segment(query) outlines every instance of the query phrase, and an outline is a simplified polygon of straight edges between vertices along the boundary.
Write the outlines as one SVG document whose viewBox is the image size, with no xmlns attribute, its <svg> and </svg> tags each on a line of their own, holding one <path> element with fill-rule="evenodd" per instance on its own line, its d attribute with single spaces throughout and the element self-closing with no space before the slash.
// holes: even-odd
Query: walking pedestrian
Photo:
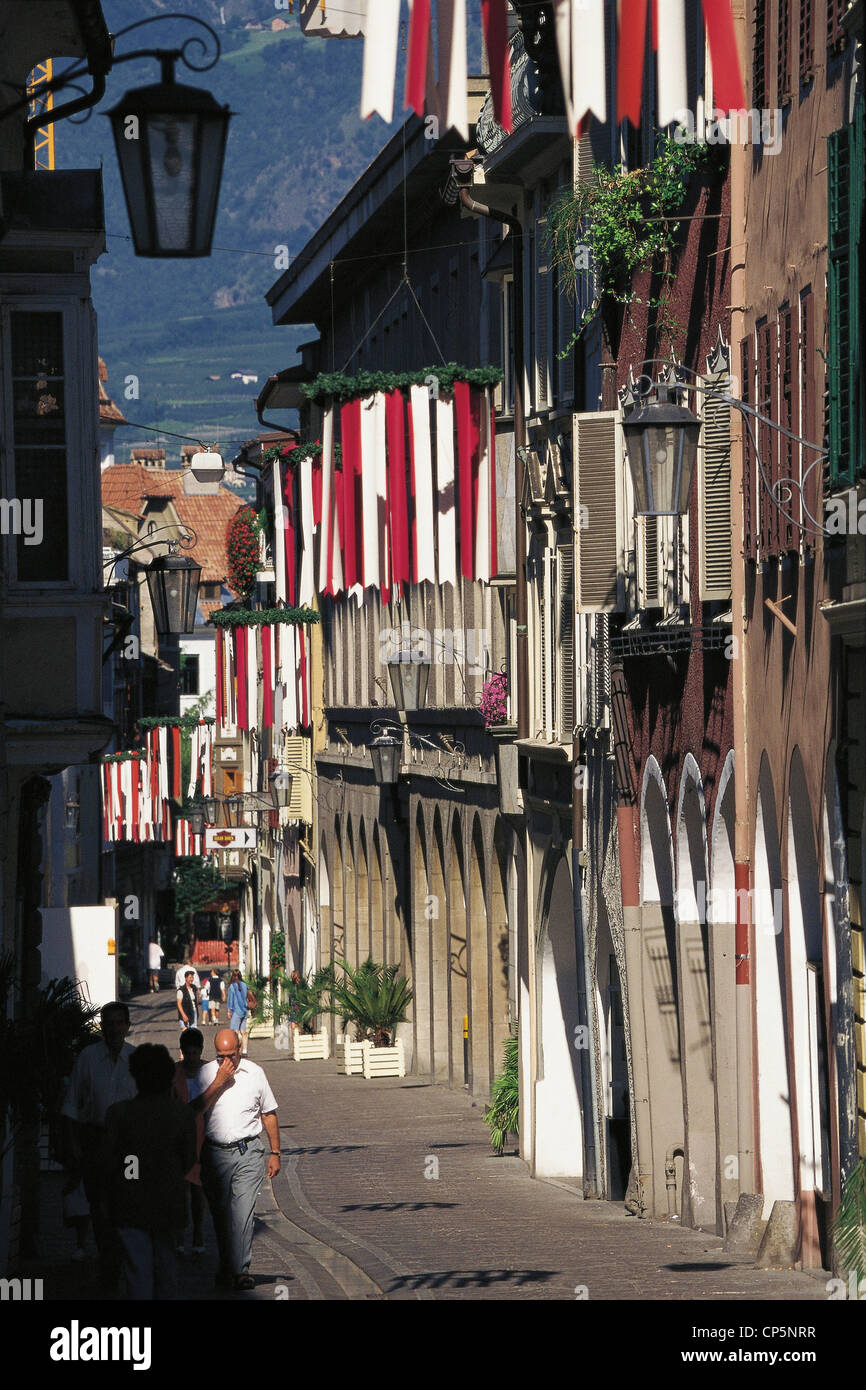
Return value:
<svg viewBox="0 0 866 1390">
<path fill-rule="evenodd" d="M 189 969 L 185 973 L 184 985 L 177 990 L 177 1007 L 181 1032 L 188 1028 L 195 1027 L 197 1023 L 197 992 L 193 980 L 195 972 Z"/>
<path fill-rule="evenodd" d="M 107 1110 L 113 1103 L 134 1097 L 136 1088 L 128 1063 L 136 1050 L 125 1041 L 130 1028 L 129 1006 L 120 1001 L 114 1001 L 101 1008 L 101 1037 L 80 1053 L 73 1067 L 61 1113 L 65 1121 L 66 1167 L 71 1191 L 82 1181 L 90 1213 L 99 1259 L 101 1281 L 110 1288 L 116 1285 L 120 1267 L 120 1252 L 108 1212 L 105 1164 L 105 1119 Z"/>
<path fill-rule="evenodd" d="M 225 999 L 225 991 L 222 979 L 214 967 L 210 979 L 210 1012 L 212 1025 L 218 1027 L 220 1006 Z"/>
<path fill-rule="evenodd" d="M 176 972 L 175 979 L 175 988 L 179 989 L 183 987 L 185 980 L 186 973 L 191 970 L 194 978 L 193 981 L 197 991 L 200 987 L 201 982 L 198 972 L 190 964 L 186 964 L 180 966 Z"/>
<path fill-rule="evenodd" d="M 199 996 L 199 1000 L 202 1026 L 208 1025 L 210 1020 L 209 1018 L 210 1000 L 209 996 L 210 984 L 210 978 L 208 975 L 202 983 Z"/>
<path fill-rule="evenodd" d="M 106 1142 L 111 1214 L 121 1244 L 127 1297 L 134 1300 L 175 1299 L 177 1294 L 176 1234 L 184 1222 L 186 1210 L 186 1174 L 195 1163 L 196 1119 L 190 1108 L 171 1095 L 176 1067 L 165 1046 L 143 1043 L 131 1056 L 129 1067 L 137 1086 L 137 1097 L 111 1105 L 106 1113 Z"/>
<path fill-rule="evenodd" d="M 196 1116 L 196 1160 L 186 1177 L 192 1221 L 192 1255 L 204 1254 L 204 1222 L 205 1200 L 201 1182 L 200 1158 L 205 1126 L 204 1115 L 200 1111 Z M 186 1105 L 190 1101 L 189 1082 L 196 1077 L 201 1067 L 204 1044 L 204 1036 L 198 1028 L 190 1028 L 182 1033 L 180 1040 L 181 1059 L 176 1065 L 172 1094 Z M 177 1254 L 184 1254 L 186 1218 L 177 1236 Z"/>
<path fill-rule="evenodd" d="M 263 1177 L 274 1178 L 280 1170 L 279 1134 L 276 1112 L 278 1107 L 263 1069 L 242 1056 L 240 1040 L 236 1030 L 220 1029 L 215 1038 L 216 1061 L 205 1064 L 189 1083 L 190 1093 L 212 1087 L 218 1081 L 220 1068 L 231 1067 L 232 1080 L 218 1095 L 208 1112 L 201 1164 L 203 1184 L 215 1226 L 221 1262 L 216 1277 L 217 1286 L 242 1291 L 253 1289 L 255 1283 L 250 1273 L 255 1202 Z"/>
<path fill-rule="evenodd" d="M 240 971 L 236 969 L 231 972 L 231 981 L 228 993 L 227 1006 L 230 1017 L 229 1022 L 229 1028 L 239 1034 L 243 1057 L 247 1055 L 248 1045 L 248 1036 L 246 1030 L 246 1023 L 251 1001 L 254 1008 L 256 1004 L 255 997 L 248 988 L 241 975 Z"/>
<path fill-rule="evenodd" d="M 151 992 L 159 992 L 159 973 L 164 954 L 157 940 L 151 940 L 148 945 L 149 988 Z"/>
</svg>

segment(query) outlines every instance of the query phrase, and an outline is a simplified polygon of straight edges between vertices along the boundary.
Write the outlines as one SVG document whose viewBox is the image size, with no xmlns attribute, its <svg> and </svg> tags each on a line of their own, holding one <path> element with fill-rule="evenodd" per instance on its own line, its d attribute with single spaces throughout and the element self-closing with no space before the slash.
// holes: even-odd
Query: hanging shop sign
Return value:
<svg viewBox="0 0 866 1390">
<path fill-rule="evenodd" d="M 209 828 L 205 831 L 205 851 L 246 850 L 252 850 L 256 849 L 257 831 L 252 827 L 242 827 L 238 828 L 223 828 L 219 829 Z"/>
</svg>

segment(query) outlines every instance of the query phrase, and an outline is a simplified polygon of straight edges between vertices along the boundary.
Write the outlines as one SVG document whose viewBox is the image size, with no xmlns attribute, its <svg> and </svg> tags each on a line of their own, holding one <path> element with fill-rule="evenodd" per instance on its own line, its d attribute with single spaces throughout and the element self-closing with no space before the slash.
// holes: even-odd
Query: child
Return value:
<svg viewBox="0 0 866 1390">
<path fill-rule="evenodd" d="M 201 987 L 200 994 L 200 1003 L 202 1022 L 204 1026 L 208 1025 L 210 1020 L 209 1016 L 210 1004 L 210 978 L 206 977 Z"/>
</svg>

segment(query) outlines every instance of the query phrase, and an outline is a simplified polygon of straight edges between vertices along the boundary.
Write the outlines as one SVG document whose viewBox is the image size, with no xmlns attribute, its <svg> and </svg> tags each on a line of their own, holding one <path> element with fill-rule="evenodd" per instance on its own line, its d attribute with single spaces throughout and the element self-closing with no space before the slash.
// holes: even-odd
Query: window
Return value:
<svg viewBox="0 0 866 1390">
<path fill-rule="evenodd" d="M 180 657 L 180 694 L 184 696 L 196 696 L 200 694 L 199 679 L 199 656 L 182 653 Z"/>
<path fill-rule="evenodd" d="M 14 310 L 10 314 L 10 336 L 12 391 L 12 429 L 14 453 L 13 499 L 21 509 L 20 519 L 13 515 L 17 537 L 16 577 L 22 582 L 60 582 L 69 578 L 66 378 L 64 371 L 63 313 Z"/>
<path fill-rule="evenodd" d="M 598 612 L 624 611 L 629 570 L 634 543 L 632 522 L 633 504 L 630 478 L 625 460 L 619 411 L 580 413 L 574 416 L 575 500 L 575 522 L 578 552 L 575 567 L 578 612 Z"/>
<path fill-rule="evenodd" d="M 769 41 L 768 29 L 769 19 L 769 0 L 755 0 L 755 26 L 753 52 L 752 87 L 752 106 L 760 110 L 769 106 L 769 85 L 767 67 L 772 47 Z"/>
<path fill-rule="evenodd" d="M 814 66 L 815 20 L 815 6 L 816 0 L 800 0 L 799 62 L 799 76 L 801 84 L 809 82 L 813 76 Z"/>
<path fill-rule="evenodd" d="M 778 0 L 777 92 L 777 100 L 780 107 L 791 100 L 791 0 Z"/>
</svg>

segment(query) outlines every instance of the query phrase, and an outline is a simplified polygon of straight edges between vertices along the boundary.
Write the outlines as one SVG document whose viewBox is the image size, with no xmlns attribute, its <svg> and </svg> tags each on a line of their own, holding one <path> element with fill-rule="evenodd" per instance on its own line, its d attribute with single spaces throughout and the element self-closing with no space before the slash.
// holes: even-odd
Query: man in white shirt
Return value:
<svg viewBox="0 0 866 1390">
<path fill-rule="evenodd" d="M 151 940 L 148 945 L 149 992 L 159 992 L 159 973 L 163 956 L 162 949 L 157 941 Z"/>
<path fill-rule="evenodd" d="M 138 1091 L 129 1070 L 129 1058 L 135 1049 L 125 1041 L 130 1028 L 129 1010 L 126 1004 L 115 1001 L 104 1006 L 101 1012 L 101 1039 L 80 1052 L 73 1067 L 61 1112 L 66 1121 L 66 1141 L 67 1165 L 70 1181 L 82 1181 L 90 1208 L 94 1237 L 99 1253 L 102 1280 L 108 1285 L 116 1284 L 119 1274 L 119 1248 L 109 1219 L 103 1169 L 103 1154 L 105 1139 L 105 1115 L 109 1106 L 119 1101 L 133 1099 Z"/>
<path fill-rule="evenodd" d="M 240 1041 L 235 1031 L 221 1028 L 215 1038 L 216 1059 L 200 1068 L 196 1077 L 188 1083 L 191 1102 L 213 1084 L 226 1058 L 232 1069 L 232 1077 L 207 1114 L 205 1139 L 201 1157 L 202 1180 L 215 1226 L 220 1256 L 216 1285 L 242 1291 L 253 1289 L 254 1281 L 248 1270 L 251 1261 L 255 1200 L 263 1179 L 276 1176 L 280 1168 L 279 1136 L 276 1112 L 278 1107 L 263 1069 L 241 1056 Z M 261 1138 L 268 1140 L 268 1152 Z"/>
</svg>

